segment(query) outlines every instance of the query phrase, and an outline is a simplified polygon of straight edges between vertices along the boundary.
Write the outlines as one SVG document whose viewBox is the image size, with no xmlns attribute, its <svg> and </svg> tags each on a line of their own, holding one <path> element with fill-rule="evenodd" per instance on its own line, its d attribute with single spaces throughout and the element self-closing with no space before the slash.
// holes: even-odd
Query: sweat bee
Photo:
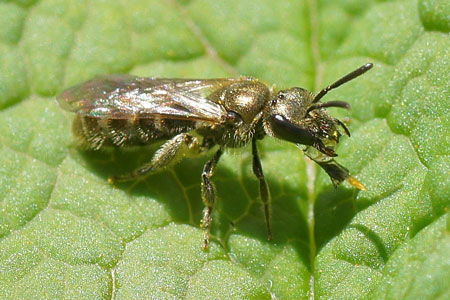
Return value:
<svg viewBox="0 0 450 300">
<path fill-rule="evenodd" d="M 251 142 L 253 159 L 253 171 L 259 182 L 260 195 L 264 206 L 265 220 L 269 239 L 272 238 L 270 219 L 270 194 L 263 172 L 256 143 L 267 135 L 296 144 L 305 154 L 319 165 L 329 176 L 335 187 L 346 179 L 356 189 L 365 190 L 364 185 L 350 175 L 346 168 L 335 161 L 335 149 L 343 132 L 350 137 L 350 132 L 343 122 L 328 115 L 325 109 L 331 107 L 350 108 L 348 103 L 341 101 L 320 102 L 321 98 L 332 90 L 372 69 L 372 63 L 367 63 L 315 94 L 303 88 L 295 87 L 276 92 L 257 79 L 245 77 L 234 79 L 229 78 L 217 79 L 178 79 L 144 78 L 127 75 L 114 75 L 99 77 L 65 90 L 56 98 L 63 109 L 76 113 L 73 125 L 74 134 L 86 147 L 95 150 L 110 146 L 121 147 L 153 144 L 158 141 L 165 141 L 149 162 L 129 174 L 110 177 L 109 182 L 132 180 L 164 168 L 186 151 L 205 152 L 216 146 L 216 153 L 204 166 L 201 176 L 201 196 L 205 206 L 201 225 L 204 230 L 203 247 L 207 250 L 209 243 L 213 209 L 216 198 L 214 184 L 210 181 L 221 156 L 226 148 L 239 148 Z"/>
</svg>

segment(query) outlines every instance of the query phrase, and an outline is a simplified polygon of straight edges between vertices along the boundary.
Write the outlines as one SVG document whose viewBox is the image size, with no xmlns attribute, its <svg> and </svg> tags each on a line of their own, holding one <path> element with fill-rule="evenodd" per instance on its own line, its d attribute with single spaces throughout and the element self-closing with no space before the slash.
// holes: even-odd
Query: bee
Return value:
<svg viewBox="0 0 450 300">
<path fill-rule="evenodd" d="M 253 161 L 253 171 L 259 182 L 259 190 L 264 209 L 265 221 L 269 240 L 272 239 L 270 208 L 270 195 L 257 149 L 257 141 L 269 136 L 296 144 L 307 156 L 318 164 L 329 176 L 335 188 L 345 179 L 357 189 L 366 190 L 363 184 L 349 174 L 346 168 L 335 161 L 336 154 L 335 149 L 342 134 L 351 135 L 344 122 L 330 116 L 325 109 L 329 107 L 350 108 L 348 103 L 341 101 L 319 102 L 330 91 L 372 69 L 373 64 L 367 63 L 315 94 L 303 88 L 295 87 L 276 92 L 260 81 L 250 77 L 214 79 L 175 79 L 145 78 L 128 75 L 111 75 L 96 78 L 65 90 L 56 98 L 61 107 L 76 114 L 73 125 L 73 133 L 85 147 L 96 150 L 106 147 L 123 147 L 152 144 L 158 141 L 165 141 L 149 162 L 128 174 L 110 177 L 108 182 L 127 181 L 161 170 L 187 152 L 202 153 L 216 147 L 215 154 L 206 163 L 201 174 L 201 197 L 205 206 L 201 226 L 204 230 L 203 248 L 208 249 L 213 208 L 216 200 L 216 192 L 211 178 L 225 148 L 239 148 L 251 142 Z"/>
</svg>

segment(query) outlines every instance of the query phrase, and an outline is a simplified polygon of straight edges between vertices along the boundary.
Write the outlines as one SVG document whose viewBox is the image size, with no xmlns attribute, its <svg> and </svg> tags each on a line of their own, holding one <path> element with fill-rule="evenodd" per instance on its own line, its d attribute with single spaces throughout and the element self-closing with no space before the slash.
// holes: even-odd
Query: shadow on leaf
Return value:
<svg viewBox="0 0 450 300">
<path fill-rule="evenodd" d="M 315 219 L 315 228 L 316 246 L 318 251 L 331 239 L 339 234 L 350 222 L 357 213 L 357 209 L 354 204 L 356 193 L 354 189 L 350 189 L 340 186 L 336 189 L 330 184 L 330 186 L 321 191 L 317 196 L 314 209 Z"/>
<path fill-rule="evenodd" d="M 296 245 L 300 257 L 307 265 L 309 260 L 308 234 L 307 223 L 300 209 L 298 202 L 305 201 L 304 196 L 300 195 L 298 191 L 285 185 L 281 188 L 276 178 L 272 178 L 269 173 L 266 177 L 272 194 L 272 229 L 274 237 L 274 241 L 268 241 L 262 203 L 259 196 L 259 186 L 257 180 L 250 171 L 241 170 L 241 175 L 237 176 L 234 172 L 219 163 L 213 178 L 216 188 L 217 200 L 213 216 L 212 234 L 226 246 L 229 235 L 234 233 L 246 236 L 265 242 L 280 245 L 288 243 Z M 199 226 L 203 208 L 200 185 L 203 166 L 213 153 L 193 158 L 185 158 L 169 168 L 135 181 L 116 183 L 116 187 L 125 191 L 132 196 L 150 197 L 162 203 L 168 210 L 173 221 L 195 226 Z M 90 151 L 78 150 L 84 165 L 91 172 L 106 181 L 110 176 L 115 175 L 125 174 L 137 168 L 150 160 L 157 146 L 132 149 L 110 149 L 102 151 Z M 251 159 L 249 155 L 241 164 L 242 168 L 251 168 Z"/>
</svg>

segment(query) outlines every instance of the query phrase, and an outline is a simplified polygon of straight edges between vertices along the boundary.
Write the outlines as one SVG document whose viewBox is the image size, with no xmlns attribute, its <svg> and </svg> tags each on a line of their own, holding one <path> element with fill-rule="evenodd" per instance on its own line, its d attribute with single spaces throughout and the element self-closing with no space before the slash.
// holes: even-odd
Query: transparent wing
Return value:
<svg viewBox="0 0 450 300">
<path fill-rule="evenodd" d="M 144 118 L 150 118 L 161 117 L 175 119 L 200 120 L 204 121 L 217 122 L 223 119 L 227 114 L 224 108 L 219 104 L 207 99 L 207 96 L 216 90 L 233 82 L 238 79 L 208 79 L 204 80 L 182 79 L 166 79 L 144 78 L 127 75 L 112 75 L 99 77 L 68 89 L 57 96 L 57 100 L 63 109 L 85 115 L 99 118 L 104 117 L 115 119 L 126 119 L 135 117 Z"/>
</svg>

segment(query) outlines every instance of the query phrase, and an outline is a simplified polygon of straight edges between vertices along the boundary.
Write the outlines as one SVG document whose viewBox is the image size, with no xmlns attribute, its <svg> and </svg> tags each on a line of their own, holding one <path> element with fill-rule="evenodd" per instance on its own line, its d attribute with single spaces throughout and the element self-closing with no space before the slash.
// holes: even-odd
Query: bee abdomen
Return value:
<svg viewBox="0 0 450 300">
<path fill-rule="evenodd" d="M 116 119 L 99 118 L 77 115 L 73 124 L 73 131 L 75 135 L 80 141 L 83 146 L 89 149 L 97 150 L 105 146 L 120 147 L 146 145 L 161 140 L 169 139 L 179 133 L 189 131 L 195 128 L 195 122 L 191 121 L 175 120 L 158 120 L 145 118 Z"/>
<path fill-rule="evenodd" d="M 73 125 L 73 131 L 74 135 L 78 138 L 80 143 L 84 146 L 90 149 L 97 150 L 101 148 L 105 142 L 106 138 L 102 132 L 102 130 L 95 118 L 83 117 L 76 115 Z"/>
</svg>

